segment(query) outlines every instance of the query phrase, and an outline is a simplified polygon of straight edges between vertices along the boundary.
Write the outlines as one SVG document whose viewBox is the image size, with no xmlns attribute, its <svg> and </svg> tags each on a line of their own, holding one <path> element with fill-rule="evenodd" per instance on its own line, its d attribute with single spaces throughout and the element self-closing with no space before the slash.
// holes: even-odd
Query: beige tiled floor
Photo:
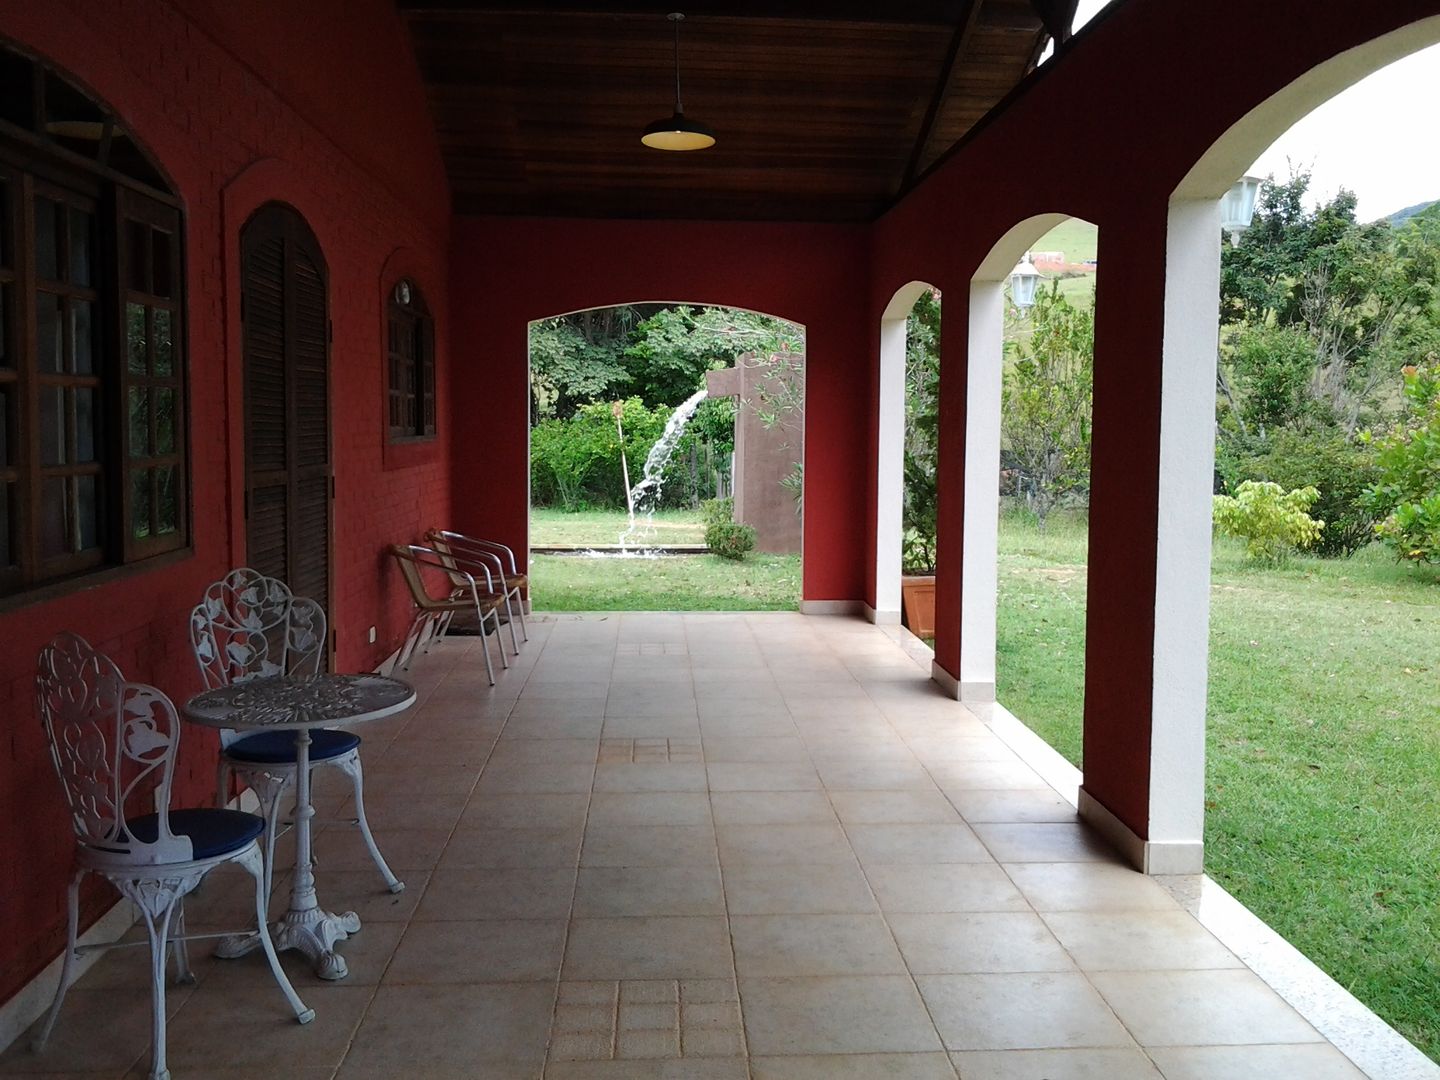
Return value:
<svg viewBox="0 0 1440 1080">
<path fill-rule="evenodd" d="M 385 892 L 352 828 L 331 823 L 317 835 L 320 898 L 331 909 L 359 911 L 365 929 L 342 947 L 353 973 L 343 983 L 321 984 L 292 955 L 286 962 L 317 1021 L 295 1026 L 258 956 L 230 962 L 197 957 L 198 986 L 173 989 L 170 1055 L 176 1077 L 367 1077 L 697 1080 L 1039 1080 L 1213 1080 L 1250 1076 L 1359 1077 L 1349 1062 L 1155 883 L 1128 870 L 1076 822 L 1070 807 L 976 717 L 944 698 L 889 636 L 858 621 L 785 615 L 635 615 L 536 620 L 521 656 L 490 690 L 471 639 L 439 646 L 412 671 L 422 702 L 407 714 L 363 729 L 367 796 L 378 841 L 409 887 L 397 897 Z M 143 950 L 104 958 L 73 992 L 49 1052 L 37 1059 L 19 1043 L 4 1056 L 0 1072 L 144 1076 L 148 1019 Z M 239 877 L 220 871 L 189 904 L 192 928 L 234 924 L 243 911 Z M 322 811 L 344 813 L 345 786 L 321 770 Z"/>
</svg>

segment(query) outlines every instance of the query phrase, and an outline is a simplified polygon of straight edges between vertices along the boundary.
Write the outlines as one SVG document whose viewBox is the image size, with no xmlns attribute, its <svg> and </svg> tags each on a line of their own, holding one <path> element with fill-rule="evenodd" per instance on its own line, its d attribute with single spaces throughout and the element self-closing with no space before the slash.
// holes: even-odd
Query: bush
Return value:
<svg viewBox="0 0 1440 1080">
<path fill-rule="evenodd" d="M 538 424 L 531 431 L 532 496 L 536 505 L 557 505 L 569 512 L 593 506 L 614 508 L 626 506 L 626 495 L 620 462 L 620 444 L 611 404 L 601 402 L 584 405 L 569 420 L 549 419 Z M 640 481 L 648 452 L 661 435 L 672 410 L 664 406 L 649 411 L 637 397 L 622 403 L 622 421 L 625 433 L 625 453 L 632 486 Z"/>
<path fill-rule="evenodd" d="M 1406 415 L 1384 436 L 1375 440 L 1380 478 L 1367 495 L 1368 506 L 1383 519 L 1375 531 L 1401 558 L 1419 562 L 1440 562 L 1440 358 L 1432 355 L 1423 368 L 1412 365 L 1403 369 Z"/>
<path fill-rule="evenodd" d="M 1278 483 L 1246 481 L 1240 484 L 1234 497 L 1222 495 L 1214 496 L 1214 522 L 1224 533 L 1246 539 L 1247 553 L 1251 558 L 1274 564 L 1283 562 L 1294 549 L 1311 546 L 1319 537 L 1325 523 L 1314 519 L 1306 512 L 1318 498 L 1318 490 L 1311 486 L 1286 492 Z"/>
<path fill-rule="evenodd" d="M 1348 557 L 1374 539 L 1377 515 L 1367 500 L 1367 490 L 1379 481 L 1380 475 L 1371 446 L 1350 441 L 1340 431 L 1304 432 L 1285 430 L 1276 433 L 1267 450 L 1244 459 L 1236 466 L 1234 484 L 1247 480 L 1271 481 L 1288 490 L 1311 486 L 1317 488 L 1320 495 L 1308 512 L 1324 521 L 1324 527 L 1314 546 L 1315 553 L 1324 557 Z"/>
<path fill-rule="evenodd" d="M 705 540 L 712 553 L 726 559 L 739 561 L 745 557 L 746 553 L 754 549 L 756 542 L 756 533 L 754 528 L 748 525 L 726 521 L 708 525 L 705 532 Z"/>
<path fill-rule="evenodd" d="M 734 514 L 734 501 L 732 497 L 705 500 L 701 503 L 699 510 L 702 523 L 707 527 L 715 525 L 732 523 Z"/>
</svg>

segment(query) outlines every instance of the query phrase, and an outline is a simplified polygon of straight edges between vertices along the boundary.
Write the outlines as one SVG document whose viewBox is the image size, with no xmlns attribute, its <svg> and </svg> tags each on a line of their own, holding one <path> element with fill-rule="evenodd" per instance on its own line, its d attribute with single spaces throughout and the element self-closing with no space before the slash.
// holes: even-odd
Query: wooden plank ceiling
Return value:
<svg viewBox="0 0 1440 1080">
<path fill-rule="evenodd" d="M 664 8 L 643 9 L 633 2 L 507 3 L 494 0 L 398 0 L 417 54 L 459 212 L 628 218 L 688 218 L 851 222 L 872 220 L 1026 76 L 1050 36 L 1067 37 L 1076 0 L 854 0 L 688 3 L 682 31 L 681 64 L 686 112 L 715 129 L 718 145 L 700 152 L 669 153 L 644 147 L 638 140 L 644 125 L 671 112 L 673 97 L 672 39 Z"/>
</svg>

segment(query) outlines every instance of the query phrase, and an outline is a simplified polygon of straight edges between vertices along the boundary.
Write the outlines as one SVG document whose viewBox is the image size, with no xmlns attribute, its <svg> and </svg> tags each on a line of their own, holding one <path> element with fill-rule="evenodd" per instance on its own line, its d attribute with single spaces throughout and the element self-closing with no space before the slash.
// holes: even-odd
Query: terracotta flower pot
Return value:
<svg viewBox="0 0 1440 1080">
<path fill-rule="evenodd" d="M 919 576 L 902 576 L 901 582 L 902 596 L 902 624 L 918 637 L 933 637 L 935 632 L 935 579 L 933 575 Z"/>
</svg>

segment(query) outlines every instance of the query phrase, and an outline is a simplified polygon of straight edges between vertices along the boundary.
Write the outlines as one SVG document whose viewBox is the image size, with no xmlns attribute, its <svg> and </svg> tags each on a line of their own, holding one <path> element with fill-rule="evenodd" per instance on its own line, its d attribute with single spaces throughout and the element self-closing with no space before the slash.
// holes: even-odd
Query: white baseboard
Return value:
<svg viewBox="0 0 1440 1080">
<path fill-rule="evenodd" d="M 996 687 L 993 681 L 967 681 L 959 683 L 959 696 L 961 701 L 968 703 L 992 703 L 996 701 Z"/>
<path fill-rule="evenodd" d="M 864 614 L 864 602 L 856 600 L 815 600 L 813 601 L 801 601 L 799 610 L 803 615 L 826 616 L 859 616 Z"/>
<path fill-rule="evenodd" d="M 1141 838 L 1082 787 L 1079 792 L 1078 808 L 1080 816 L 1092 826 L 1138 870 L 1148 875 L 1180 875 L 1199 874 L 1203 872 L 1203 843 L 1184 841 L 1154 841 Z"/>
<path fill-rule="evenodd" d="M 867 603 L 863 605 L 863 616 L 871 623 L 875 625 L 898 625 L 901 621 L 901 612 L 897 610 L 878 610 Z"/>
<path fill-rule="evenodd" d="M 960 700 L 961 696 L 961 684 L 953 675 L 936 661 L 931 662 L 931 677 L 941 688 L 947 696 Z"/>
</svg>

